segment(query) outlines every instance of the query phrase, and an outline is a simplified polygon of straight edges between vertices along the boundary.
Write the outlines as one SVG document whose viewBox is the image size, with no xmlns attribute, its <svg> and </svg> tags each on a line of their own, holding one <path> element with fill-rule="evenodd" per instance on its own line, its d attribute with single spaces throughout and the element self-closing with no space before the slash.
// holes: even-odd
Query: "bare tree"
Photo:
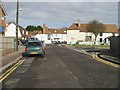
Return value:
<svg viewBox="0 0 120 90">
<path fill-rule="evenodd" d="M 90 21 L 87 27 L 88 32 L 90 32 L 94 34 L 95 36 L 94 46 L 96 44 L 96 40 L 99 33 L 103 32 L 106 28 L 103 24 L 96 20 L 91 20 L 93 21 Z"/>
</svg>

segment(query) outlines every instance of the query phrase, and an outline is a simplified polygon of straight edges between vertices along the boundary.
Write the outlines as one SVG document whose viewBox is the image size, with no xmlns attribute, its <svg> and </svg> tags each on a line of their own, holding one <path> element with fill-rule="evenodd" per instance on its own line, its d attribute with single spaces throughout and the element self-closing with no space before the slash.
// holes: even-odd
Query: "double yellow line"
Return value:
<svg viewBox="0 0 120 90">
<path fill-rule="evenodd" d="M 21 60 L 14 65 L 14 66 L 9 69 L 4 73 L 0 76 L 0 82 L 1 82 L 9 76 L 12 72 L 16 70 L 18 66 L 22 64 L 25 60 Z"/>
<path fill-rule="evenodd" d="M 120 65 L 107 61 L 103 59 L 99 58 L 97 54 L 93 54 L 92 57 L 96 60 L 106 64 L 112 66 L 116 68 L 120 68 Z"/>
</svg>

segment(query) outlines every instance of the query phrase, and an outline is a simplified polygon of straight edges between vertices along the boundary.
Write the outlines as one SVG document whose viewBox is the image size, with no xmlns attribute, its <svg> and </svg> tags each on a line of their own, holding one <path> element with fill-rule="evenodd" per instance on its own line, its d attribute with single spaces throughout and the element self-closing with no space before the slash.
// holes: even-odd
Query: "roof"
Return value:
<svg viewBox="0 0 120 90">
<path fill-rule="evenodd" d="M 5 16 L 7 15 L 7 13 L 2 3 L 1 2 L 0 0 L 0 7 L 2 10 Z"/>
<path fill-rule="evenodd" d="M 56 29 L 48 28 L 48 32 L 46 33 L 50 34 L 48 33 L 53 34 L 66 34 L 66 32 L 67 34 L 66 29 Z"/>
<path fill-rule="evenodd" d="M 31 35 L 42 34 L 42 30 L 35 30 L 31 32 Z"/>
<path fill-rule="evenodd" d="M 78 23 L 73 23 L 69 28 L 69 30 L 80 30 L 80 32 L 88 32 L 87 28 L 88 24 L 81 24 L 80 28 L 79 26 L 78 28 Z M 113 33 L 118 33 L 118 29 L 116 25 L 114 24 L 102 24 L 107 28 L 102 32 Z"/>
</svg>

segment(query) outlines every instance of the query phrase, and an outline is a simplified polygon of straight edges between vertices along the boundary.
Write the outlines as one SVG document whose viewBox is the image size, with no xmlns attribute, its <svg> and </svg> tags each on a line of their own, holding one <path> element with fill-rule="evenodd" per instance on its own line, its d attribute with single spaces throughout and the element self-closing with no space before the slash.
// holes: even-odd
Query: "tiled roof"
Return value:
<svg viewBox="0 0 120 90">
<path fill-rule="evenodd" d="M 77 23 L 73 24 L 75 23 L 73 23 L 69 28 L 68 30 L 80 30 L 80 32 L 88 32 L 87 28 L 88 24 L 81 24 L 81 26 L 79 28 Z M 107 28 L 102 32 L 113 33 L 118 33 L 118 29 L 116 25 L 114 24 L 105 24 L 103 25 Z"/>
<path fill-rule="evenodd" d="M 33 30 L 35 31 L 31 32 L 31 35 L 42 34 L 42 30 Z"/>
<path fill-rule="evenodd" d="M 46 33 L 58 34 L 66 34 L 66 32 L 67 34 L 66 29 L 56 29 L 48 28 L 48 32 Z"/>
</svg>

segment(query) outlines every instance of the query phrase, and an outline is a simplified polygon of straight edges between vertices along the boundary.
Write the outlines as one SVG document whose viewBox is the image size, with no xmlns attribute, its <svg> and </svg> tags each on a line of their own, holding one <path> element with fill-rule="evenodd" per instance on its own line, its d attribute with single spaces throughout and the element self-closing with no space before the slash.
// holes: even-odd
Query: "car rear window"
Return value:
<svg viewBox="0 0 120 90">
<path fill-rule="evenodd" d="M 38 46 L 42 47 L 41 43 L 39 42 L 28 42 L 27 46 L 34 46 L 32 47 Z"/>
</svg>

